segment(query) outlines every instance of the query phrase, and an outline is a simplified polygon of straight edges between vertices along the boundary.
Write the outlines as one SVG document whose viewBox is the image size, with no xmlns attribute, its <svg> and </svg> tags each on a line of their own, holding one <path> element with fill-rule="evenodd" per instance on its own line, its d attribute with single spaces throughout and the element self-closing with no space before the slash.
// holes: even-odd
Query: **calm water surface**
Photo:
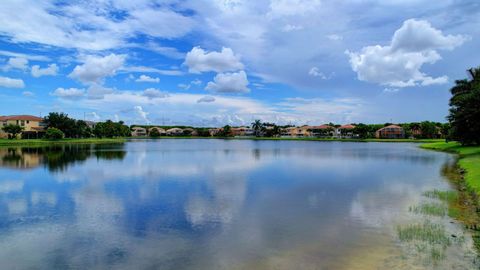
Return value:
<svg viewBox="0 0 480 270">
<path fill-rule="evenodd" d="M 83 145 L 42 148 L 0 148 L 0 264 L 2 269 L 392 269 L 473 269 L 475 258 L 470 235 L 458 224 L 447 217 L 431 216 L 411 211 L 412 207 L 426 203 L 443 203 L 421 195 L 426 191 L 450 189 L 448 182 L 441 174 L 441 168 L 453 160 L 448 154 L 420 150 L 414 144 L 222 140 L 163 140 L 135 141 L 117 145 Z M 438 224 L 448 241 L 443 247 L 424 241 L 401 241 L 398 230 L 414 224 Z"/>
</svg>

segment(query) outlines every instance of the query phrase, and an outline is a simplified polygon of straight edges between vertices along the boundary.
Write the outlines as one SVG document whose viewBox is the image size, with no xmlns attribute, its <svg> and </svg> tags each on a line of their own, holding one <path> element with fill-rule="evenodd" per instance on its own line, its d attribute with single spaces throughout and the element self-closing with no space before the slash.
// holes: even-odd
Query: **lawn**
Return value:
<svg viewBox="0 0 480 270">
<path fill-rule="evenodd" d="M 449 152 L 458 154 L 459 158 L 458 163 L 461 168 L 465 170 L 465 178 L 467 185 L 475 191 L 480 196 L 480 146 L 463 146 L 458 143 L 454 142 L 436 142 L 434 143 L 429 143 L 421 145 L 422 148 L 427 149 Z"/>
<path fill-rule="evenodd" d="M 55 140 L 33 139 L 23 139 L 25 140 L 15 139 L 11 140 L 7 139 L 0 139 L 0 147 L 17 146 L 39 146 L 46 145 L 69 144 L 90 144 L 113 143 L 121 143 L 127 140 L 123 138 L 101 138 L 103 139 L 95 138 L 84 138 L 82 139 L 67 139 Z"/>
</svg>

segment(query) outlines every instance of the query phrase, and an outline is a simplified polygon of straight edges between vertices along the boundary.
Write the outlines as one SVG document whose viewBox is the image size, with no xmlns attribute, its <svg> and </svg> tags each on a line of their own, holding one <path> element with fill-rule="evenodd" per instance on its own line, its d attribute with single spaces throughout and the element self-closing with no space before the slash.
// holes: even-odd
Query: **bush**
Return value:
<svg viewBox="0 0 480 270">
<path fill-rule="evenodd" d="M 59 140 L 63 138 L 64 138 L 64 134 L 60 129 L 54 128 L 53 129 L 52 127 L 47 129 L 45 134 L 45 138 L 51 140 Z"/>
</svg>

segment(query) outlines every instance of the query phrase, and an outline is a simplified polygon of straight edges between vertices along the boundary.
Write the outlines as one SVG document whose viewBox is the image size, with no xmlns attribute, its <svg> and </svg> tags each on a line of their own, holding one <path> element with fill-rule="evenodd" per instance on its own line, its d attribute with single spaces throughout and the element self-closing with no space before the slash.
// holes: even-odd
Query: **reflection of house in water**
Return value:
<svg viewBox="0 0 480 270">
<path fill-rule="evenodd" d="M 40 155 L 26 151 L 23 151 L 22 148 L 0 148 L 0 167 L 7 167 L 19 169 L 29 169 L 37 167 L 42 163 Z"/>
<path fill-rule="evenodd" d="M 125 157 L 126 153 L 123 149 L 123 145 L 119 145 L 117 144 L 113 146 L 105 145 L 75 145 L 65 145 L 42 147 L 29 147 L 7 148 L 0 148 L 0 167 L 3 167 L 19 169 L 29 169 L 37 167 L 41 165 L 45 166 L 49 171 L 59 171 L 64 170 L 69 166 L 78 162 L 83 162 L 90 158 L 94 157 L 98 159 L 113 160 L 121 160 Z"/>
</svg>

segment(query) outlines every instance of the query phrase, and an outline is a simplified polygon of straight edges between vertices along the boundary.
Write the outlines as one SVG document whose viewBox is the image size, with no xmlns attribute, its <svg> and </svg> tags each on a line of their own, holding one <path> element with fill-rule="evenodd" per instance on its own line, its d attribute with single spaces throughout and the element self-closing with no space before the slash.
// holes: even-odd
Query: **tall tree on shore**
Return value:
<svg viewBox="0 0 480 270">
<path fill-rule="evenodd" d="M 450 139 L 458 141 L 463 145 L 476 144 L 480 144 L 480 68 L 467 70 L 470 76 L 470 79 L 459 80 L 455 81 L 455 86 L 450 89 L 452 96 L 450 100 L 450 113 L 448 117 L 451 127 L 449 135 Z"/>
<path fill-rule="evenodd" d="M 11 139 L 17 138 L 17 135 L 21 133 L 23 129 L 24 128 L 18 125 L 13 124 L 9 124 L 3 127 L 2 128 L 3 131 L 10 134 L 9 137 Z"/>
<path fill-rule="evenodd" d="M 251 124 L 256 136 L 260 136 L 260 134 L 263 128 L 263 124 L 262 124 L 261 120 L 258 120 L 258 119 L 251 123 Z"/>
</svg>

